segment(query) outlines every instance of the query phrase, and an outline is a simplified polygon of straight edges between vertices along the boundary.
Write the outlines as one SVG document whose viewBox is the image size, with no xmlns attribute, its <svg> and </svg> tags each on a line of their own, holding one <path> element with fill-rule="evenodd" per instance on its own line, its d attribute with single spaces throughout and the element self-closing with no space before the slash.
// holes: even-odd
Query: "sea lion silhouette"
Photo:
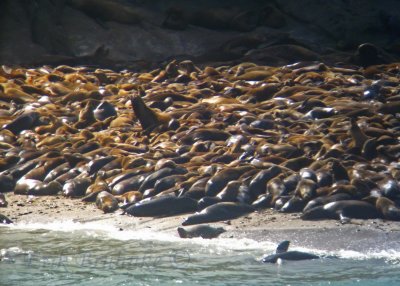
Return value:
<svg viewBox="0 0 400 286">
<path fill-rule="evenodd" d="M 304 260 L 319 259 L 320 257 L 316 255 L 309 253 L 297 251 L 288 251 L 289 246 L 291 242 L 287 240 L 282 242 L 278 245 L 274 254 L 264 256 L 262 260 L 263 263 L 275 263 L 279 260 L 277 259 L 286 260 L 291 260 L 293 261 Z"/>
</svg>

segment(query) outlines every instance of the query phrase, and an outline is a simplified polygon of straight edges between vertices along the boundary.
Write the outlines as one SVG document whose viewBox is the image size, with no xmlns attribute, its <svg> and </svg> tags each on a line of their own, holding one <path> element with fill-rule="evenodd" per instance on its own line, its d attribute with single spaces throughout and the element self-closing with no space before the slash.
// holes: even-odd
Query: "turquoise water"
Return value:
<svg viewBox="0 0 400 286">
<path fill-rule="evenodd" d="M 0 285 L 163 285 L 381 285 L 400 285 L 400 254 L 395 250 L 363 253 L 339 250 L 335 253 L 324 253 L 320 250 L 307 250 L 319 254 L 330 254 L 339 255 L 339 259 L 324 259 L 296 262 L 285 262 L 281 264 L 264 264 L 260 262 L 263 254 L 273 252 L 275 244 L 267 241 L 261 242 L 245 239 L 222 239 L 210 240 L 196 239 L 184 240 L 171 235 L 148 231 L 124 231 L 101 225 L 85 225 L 66 222 L 59 224 L 0 227 Z"/>
</svg>

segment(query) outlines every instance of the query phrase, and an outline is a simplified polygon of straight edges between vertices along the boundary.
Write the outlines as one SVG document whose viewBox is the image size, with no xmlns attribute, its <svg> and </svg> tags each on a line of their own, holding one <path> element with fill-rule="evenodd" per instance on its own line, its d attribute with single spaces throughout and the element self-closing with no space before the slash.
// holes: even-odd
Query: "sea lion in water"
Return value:
<svg viewBox="0 0 400 286">
<path fill-rule="evenodd" d="M 318 206 L 307 211 L 302 214 L 301 217 L 304 220 L 310 220 L 333 219 L 340 220 L 343 222 L 347 222 L 350 218 L 359 219 L 371 219 L 380 218 L 381 216 L 375 206 L 369 203 L 361 201 L 353 200 L 346 200 L 342 201 L 332 202 L 322 206 Z"/>
<path fill-rule="evenodd" d="M 276 249 L 275 254 L 268 255 L 264 257 L 263 256 L 262 262 L 265 263 L 275 263 L 279 260 L 277 259 L 295 261 L 304 260 L 319 259 L 320 257 L 316 255 L 309 253 L 297 251 L 288 251 L 289 245 L 290 245 L 290 241 L 284 241 L 280 243 Z"/>
<path fill-rule="evenodd" d="M 183 226 L 190 225 L 228 220 L 237 218 L 244 215 L 248 214 L 254 211 L 254 207 L 244 204 L 240 203 L 226 202 L 221 202 L 210 206 L 204 209 L 200 212 L 196 212 L 196 213 L 186 218 L 182 224 Z"/>
<path fill-rule="evenodd" d="M 218 237 L 218 236 L 224 232 L 225 232 L 225 229 L 221 227 L 212 227 L 208 225 L 198 225 L 200 226 L 196 226 L 189 228 L 183 229 L 185 228 L 179 227 L 177 229 L 178 233 L 181 238 L 189 238 L 200 237 L 204 239 L 209 239 Z"/>
<path fill-rule="evenodd" d="M 197 208 L 197 202 L 193 199 L 186 197 L 177 197 L 170 195 L 163 196 L 141 201 L 137 203 L 126 208 L 125 212 L 132 216 L 145 217 L 171 216 L 183 213 L 194 212 Z"/>
<path fill-rule="evenodd" d="M 0 224 L 11 224 L 14 222 L 6 216 L 2 214 L 0 214 Z"/>
</svg>

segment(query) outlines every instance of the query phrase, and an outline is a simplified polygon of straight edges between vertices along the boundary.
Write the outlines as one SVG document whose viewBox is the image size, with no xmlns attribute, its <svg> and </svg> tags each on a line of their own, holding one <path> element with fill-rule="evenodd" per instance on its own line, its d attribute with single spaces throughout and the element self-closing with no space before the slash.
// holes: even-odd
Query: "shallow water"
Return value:
<svg viewBox="0 0 400 286">
<path fill-rule="evenodd" d="M 115 228 L 99 224 L 83 224 L 68 222 L 63 223 L 18 225 L 0 227 L 0 285 L 182 285 L 349 285 L 400 285 L 400 249 L 372 250 L 367 252 L 341 251 L 327 253 L 322 250 L 306 249 L 313 253 L 339 256 L 339 259 L 328 258 L 297 262 L 284 262 L 280 264 L 264 264 L 260 262 L 263 254 L 273 252 L 276 245 L 268 241 L 258 242 L 247 239 L 220 239 L 210 240 L 196 239 L 184 240 L 171 235 L 148 231 L 120 231 Z M 297 250 L 306 250 L 293 246 Z"/>
</svg>

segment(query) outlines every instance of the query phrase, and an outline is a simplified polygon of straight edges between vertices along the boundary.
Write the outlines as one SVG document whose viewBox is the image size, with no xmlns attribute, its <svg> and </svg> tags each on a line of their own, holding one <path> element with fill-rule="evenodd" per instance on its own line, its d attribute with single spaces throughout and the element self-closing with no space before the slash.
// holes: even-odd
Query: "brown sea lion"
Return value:
<svg viewBox="0 0 400 286">
<path fill-rule="evenodd" d="M 143 88 L 139 88 L 139 94 L 131 97 L 131 102 L 134 113 L 136 117 L 139 121 L 142 128 L 144 130 L 145 134 L 149 134 L 154 129 L 159 126 L 167 127 L 168 123 L 171 119 L 169 115 L 165 113 L 157 112 L 153 109 L 149 108 L 141 98 L 145 96 L 145 92 Z"/>
<path fill-rule="evenodd" d="M 242 166 L 244 167 L 229 168 L 222 170 L 218 172 L 208 180 L 205 190 L 207 196 L 214 196 L 220 192 L 227 184 L 229 181 L 236 180 L 245 172 L 250 170 L 253 168 L 250 166 Z"/>
<path fill-rule="evenodd" d="M 113 195 L 106 191 L 102 191 L 97 195 L 96 200 L 96 206 L 100 209 L 105 213 L 107 213 L 114 212 L 117 208 L 118 210 L 118 201 Z"/>
</svg>

